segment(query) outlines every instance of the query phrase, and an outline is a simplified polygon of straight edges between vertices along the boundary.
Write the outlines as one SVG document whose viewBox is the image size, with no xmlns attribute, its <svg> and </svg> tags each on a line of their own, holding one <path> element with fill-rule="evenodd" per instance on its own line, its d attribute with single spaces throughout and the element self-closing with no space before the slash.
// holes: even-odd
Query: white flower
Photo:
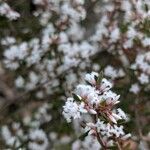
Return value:
<svg viewBox="0 0 150 150">
<path fill-rule="evenodd" d="M 75 93 L 81 97 L 86 101 L 89 102 L 89 105 L 92 104 L 90 105 L 97 104 L 101 101 L 100 100 L 96 92 L 95 88 L 90 86 L 91 85 L 81 85 L 81 84 L 77 86 Z"/>
<path fill-rule="evenodd" d="M 133 45 L 133 40 L 131 39 L 126 40 L 123 44 L 123 47 L 126 49 L 131 48 Z"/>
<path fill-rule="evenodd" d="M 123 10 L 127 12 L 130 12 L 132 7 L 131 3 L 127 0 L 123 0 L 121 4 L 122 11 Z"/>
<path fill-rule="evenodd" d="M 141 77 L 138 77 L 139 80 L 141 84 L 145 84 L 149 83 L 149 77 L 145 74 L 143 73 L 139 76 Z"/>
<path fill-rule="evenodd" d="M 114 127 L 111 132 L 117 136 L 115 137 L 120 137 L 126 134 L 124 132 L 123 130 L 123 126 L 118 127 L 117 125 L 114 125 Z"/>
<path fill-rule="evenodd" d="M 117 111 L 117 115 L 118 115 L 123 119 L 127 120 L 128 119 L 125 113 L 122 109 L 118 108 Z"/>
<path fill-rule="evenodd" d="M 123 77 L 125 74 L 123 70 L 121 69 L 115 69 L 113 66 L 109 65 L 105 68 L 104 73 L 104 75 L 110 77 L 112 79 L 118 78 L 119 77 Z"/>
<path fill-rule="evenodd" d="M 6 145 L 10 146 L 14 146 L 13 145 L 17 147 L 21 144 L 17 137 L 18 136 L 20 135 L 14 136 L 11 132 L 11 130 L 9 130 L 8 126 L 2 126 L 1 131 L 2 139 L 5 141 Z M 18 135 L 18 133 L 19 133 L 16 129 Z"/>
<path fill-rule="evenodd" d="M 123 126 L 120 126 L 120 127 L 116 125 L 110 125 L 108 122 L 107 124 L 102 121 L 98 120 L 96 124 L 99 134 L 100 133 L 108 138 L 108 137 L 112 137 L 114 135 L 117 137 L 121 137 L 125 135 L 124 131 L 123 130 Z"/>
<path fill-rule="evenodd" d="M 79 111 L 82 113 L 87 113 L 87 110 L 85 108 L 85 104 L 86 103 L 82 102 L 81 103 L 79 106 Z"/>
<path fill-rule="evenodd" d="M 144 38 L 142 41 L 142 43 L 145 47 L 150 46 L 150 38 L 146 37 L 148 38 Z"/>
<path fill-rule="evenodd" d="M 107 79 L 103 78 L 101 83 L 100 88 L 103 92 L 106 91 L 107 91 L 112 88 L 112 83 L 110 83 Z"/>
<path fill-rule="evenodd" d="M 130 93 L 131 92 L 135 94 L 139 93 L 140 89 L 139 85 L 136 83 L 134 85 L 133 83 L 130 89 Z"/>
<path fill-rule="evenodd" d="M 93 72 L 89 74 L 86 74 L 85 79 L 87 81 L 93 85 L 96 85 L 96 82 L 95 77 L 98 77 L 98 73 L 94 72 Z"/>
<path fill-rule="evenodd" d="M 5 50 L 4 55 L 6 59 L 7 61 L 7 59 L 11 61 L 14 61 L 16 59 L 22 60 L 27 56 L 28 52 L 27 53 L 28 46 L 26 42 L 24 42 L 19 45 L 14 45 L 9 48 Z"/>
<path fill-rule="evenodd" d="M 130 138 L 131 136 L 131 134 L 129 133 L 125 135 L 120 139 L 126 140 Z"/>
<path fill-rule="evenodd" d="M 9 5 L 8 4 L 4 2 L 4 4 L 3 2 L 0 6 L 0 15 L 6 16 L 7 18 L 11 20 L 15 20 L 20 17 L 20 14 L 17 12 L 11 9 Z"/>
<path fill-rule="evenodd" d="M 23 77 L 21 76 L 17 77 L 17 79 L 15 81 L 15 83 L 16 87 L 21 88 L 23 88 L 25 82 Z"/>
<path fill-rule="evenodd" d="M 118 101 L 118 100 L 120 97 L 120 95 L 118 95 L 115 93 L 111 91 L 107 91 L 105 92 L 104 93 L 103 98 L 109 101 L 109 99 L 113 101 Z"/>
<path fill-rule="evenodd" d="M 112 31 L 111 32 L 110 37 L 112 42 L 116 42 L 120 37 L 120 33 L 119 28 L 116 28 Z"/>
<path fill-rule="evenodd" d="M 134 27 L 130 26 L 127 32 L 127 37 L 132 39 L 136 37 L 135 36 L 137 35 L 136 29 L 135 31 Z"/>
<path fill-rule="evenodd" d="M 99 118 L 96 123 L 97 131 L 100 132 L 102 131 L 100 130 L 105 130 L 106 126 L 103 121 L 102 122 Z"/>
<path fill-rule="evenodd" d="M 29 141 L 28 148 L 31 150 L 46 150 L 48 146 L 48 140 L 46 135 L 44 131 L 40 129 L 34 129 L 36 130 L 31 130 L 29 134 L 29 138 L 31 141 L 30 143 Z"/>
<path fill-rule="evenodd" d="M 83 98 L 87 98 L 90 93 L 96 94 L 95 93 L 95 89 L 89 85 L 87 85 L 79 84 L 76 89 L 75 92 L 75 93 Z"/>
<path fill-rule="evenodd" d="M 39 80 L 39 78 L 35 72 L 31 72 L 29 73 L 29 77 L 30 81 L 34 84 L 37 84 Z"/>
<path fill-rule="evenodd" d="M 72 146 L 72 150 L 79 150 L 81 145 L 81 141 L 79 140 L 77 140 L 73 142 Z"/>
<path fill-rule="evenodd" d="M 89 135 L 85 137 L 84 141 L 80 141 L 80 140 L 75 141 L 72 145 L 72 150 L 82 150 L 80 149 L 85 150 L 100 150 L 101 149 L 101 145 L 99 143 L 96 138 L 91 135 Z"/>
<path fill-rule="evenodd" d="M 111 66 L 110 65 L 106 67 L 104 71 L 105 76 L 112 77 L 110 78 L 115 79 L 117 77 L 117 73 L 115 69 Z"/>
<path fill-rule="evenodd" d="M 4 45 L 10 45 L 15 43 L 16 41 L 17 40 L 13 37 L 8 37 L 10 36 L 6 37 L 1 40 L 1 44 Z"/>
<path fill-rule="evenodd" d="M 77 119 L 78 117 L 78 120 L 81 116 L 80 115 L 79 107 L 76 102 L 74 102 L 73 98 L 68 98 L 65 104 L 65 106 L 63 106 L 64 110 L 63 109 L 63 114 L 67 121 L 70 122 L 71 122 L 71 120 L 72 118 Z"/>
</svg>

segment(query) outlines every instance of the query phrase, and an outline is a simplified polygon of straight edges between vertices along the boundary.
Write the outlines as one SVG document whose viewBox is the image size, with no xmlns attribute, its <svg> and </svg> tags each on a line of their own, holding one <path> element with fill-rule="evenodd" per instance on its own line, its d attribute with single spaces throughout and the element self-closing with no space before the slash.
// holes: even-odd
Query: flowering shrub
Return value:
<svg viewBox="0 0 150 150">
<path fill-rule="evenodd" d="M 115 143 L 119 144 L 118 141 L 121 140 L 125 140 L 131 135 L 125 135 L 124 131 L 123 130 L 123 126 L 118 126 L 118 121 L 124 120 L 128 120 L 126 115 L 120 108 L 116 109 L 115 110 L 115 105 L 119 103 L 119 99 L 120 95 L 118 95 L 115 93 L 111 91 L 112 85 L 107 79 L 103 78 L 93 71 L 91 74 L 86 74 L 85 80 L 87 81 L 88 85 L 81 84 L 77 86 L 77 87 L 74 94 L 73 92 L 73 97 L 68 98 L 66 102 L 65 106 L 63 106 L 64 110 L 63 109 L 63 114 L 67 121 L 70 122 L 72 118 L 75 119 L 80 119 L 80 123 L 85 130 L 88 134 L 93 136 L 93 138 L 96 137 L 100 145 L 105 149 L 109 148 L 111 146 Z M 89 116 L 90 120 L 86 120 L 85 114 Z"/>
<path fill-rule="evenodd" d="M 4 1 L 0 0 L 0 103 L 0 141 L 1 149 L 20 149 L 43 150 L 52 149 L 56 150 L 71 149 L 75 150 L 108 149 L 129 149 L 133 150 L 140 149 L 149 149 L 149 142 L 150 140 L 149 131 L 150 67 L 150 0 L 31 0 L 27 1 L 23 0 L 15 1 L 6 0 Z M 105 78 L 94 72 L 99 72 L 103 71 Z M 67 99 L 70 95 L 74 88 L 73 96 Z M 64 117 L 72 124 L 70 125 L 65 121 Z M 86 83 L 82 80 L 84 75 Z M 86 75 L 87 72 L 93 71 L 93 72 Z M 131 136 L 125 133 L 130 132 Z M 128 114 L 127 117 L 123 110 Z"/>
</svg>

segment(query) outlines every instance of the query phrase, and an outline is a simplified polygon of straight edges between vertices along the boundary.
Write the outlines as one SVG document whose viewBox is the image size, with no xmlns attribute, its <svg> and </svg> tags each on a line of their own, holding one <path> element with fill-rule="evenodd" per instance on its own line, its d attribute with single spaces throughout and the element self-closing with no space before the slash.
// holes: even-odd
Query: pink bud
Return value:
<svg viewBox="0 0 150 150">
<path fill-rule="evenodd" d="M 91 109 L 89 109 L 89 113 L 94 115 L 98 113 L 94 110 L 92 109 Z"/>
</svg>

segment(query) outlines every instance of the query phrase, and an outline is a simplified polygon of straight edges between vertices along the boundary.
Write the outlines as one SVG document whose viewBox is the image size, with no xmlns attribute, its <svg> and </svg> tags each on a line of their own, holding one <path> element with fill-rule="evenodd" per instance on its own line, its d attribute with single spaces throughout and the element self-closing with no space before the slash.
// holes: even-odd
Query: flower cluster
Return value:
<svg viewBox="0 0 150 150">
<path fill-rule="evenodd" d="M 80 125 L 84 128 L 84 132 L 89 134 L 82 140 L 78 140 L 73 143 L 72 150 L 90 149 L 94 149 L 98 150 L 102 147 L 109 147 L 113 145 L 121 144 L 129 135 L 125 135 L 121 122 L 129 119 L 120 108 L 116 108 L 120 97 L 110 89 L 114 86 L 114 90 L 121 94 L 123 100 L 119 107 L 124 106 L 125 112 L 131 112 L 131 120 L 135 127 L 132 131 L 135 135 L 134 139 L 138 147 L 141 137 L 136 133 L 139 129 L 134 114 L 141 115 L 139 123 L 141 123 L 140 131 L 146 133 L 149 126 L 148 117 L 149 108 L 150 76 L 150 0 L 32 0 L 24 2 L 14 1 L 7 1 L 7 3 L 0 0 L 0 75 L 0 107 L 6 110 L 7 117 L 1 113 L 0 120 L 4 118 L 1 124 L 1 132 L 0 137 L 4 146 L 3 150 L 7 148 L 13 149 L 21 146 L 26 149 L 39 149 L 43 150 L 50 149 L 64 149 L 60 145 L 71 145 L 75 133 L 82 133 Z M 61 118 L 62 106 L 62 101 L 65 95 L 67 98 L 76 86 L 73 97 L 68 98 L 64 107 L 63 115 L 69 123 L 73 120 L 73 126 L 76 132 L 72 132 L 71 128 L 66 128 L 66 121 Z M 86 84 L 77 85 L 82 82 L 82 77 L 90 70 L 96 71 L 85 76 Z M 104 69 L 104 74 L 112 83 L 108 80 L 99 76 L 96 72 Z M 53 109 L 49 108 L 49 102 Z M 101 136 L 100 141 L 97 135 Z M 59 123 L 59 127 L 55 126 Z"/>
<path fill-rule="evenodd" d="M 125 76 L 125 71 L 124 73 L 123 69 L 117 69 L 110 65 L 106 66 L 106 67 L 104 71 L 104 75 L 112 79 L 113 80 L 117 78 L 120 78 Z"/>
<path fill-rule="evenodd" d="M 147 90 L 148 92 L 149 86 L 148 88 L 150 81 L 150 52 L 147 52 L 143 53 L 139 53 L 136 58 L 135 61 L 135 63 L 131 65 L 131 67 L 134 71 L 135 75 L 136 76 L 138 81 L 131 86 L 130 91 L 134 93 L 134 94 L 139 93 L 142 87 L 143 86 L 145 86 L 145 90 Z M 140 87 L 141 85 L 141 88 Z"/>
<path fill-rule="evenodd" d="M 114 0 L 110 0 L 112 1 L 103 1 L 103 9 L 97 8 L 95 8 L 95 11 L 102 16 L 97 24 L 96 31 L 95 29 L 95 33 L 91 38 L 91 39 L 94 43 L 96 42 L 100 43 L 100 46 L 99 46 L 102 50 L 105 49 L 111 53 L 115 54 L 117 53 L 122 56 L 122 51 L 126 54 L 128 50 L 132 50 L 130 49 L 136 50 L 140 48 L 146 48 L 150 46 L 150 39 L 145 30 L 147 30 L 146 27 L 149 21 L 149 7 L 150 5 L 148 0 L 138 0 L 137 2 L 133 0 L 124 0 L 120 1 Z M 98 7 L 99 6 L 100 8 L 100 5 L 96 6 Z M 137 44 L 139 44 L 138 46 L 137 48 Z"/>
<path fill-rule="evenodd" d="M 46 103 L 44 104 L 42 104 L 32 117 L 28 114 L 27 114 L 22 118 L 21 122 L 14 122 L 11 124 L 2 126 L 1 131 L 1 135 L 0 135 L 2 139 L 5 143 L 5 145 L 9 148 L 15 147 L 17 149 L 22 146 L 23 143 L 27 143 L 26 148 L 30 149 L 31 150 L 46 150 L 49 145 L 50 141 L 48 140 L 48 136 L 46 132 L 42 129 L 39 127 L 42 126 L 44 124 L 48 123 L 51 121 L 52 117 L 50 113 L 47 112 L 50 111 L 51 106 Z"/>
<path fill-rule="evenodd" d="M 132 68 L 133 69 L 138 71 L 139 72 L 138 79 L 141 84 L 148 84 L 150 81 L 150 52 L 146 52 L 142 54 L 138 54 L 136 58 L 135 63 L 131 66 Z"/>
<path fill-rule="evenodd" d="M 75 141 L 72 145 L 72 150 L 80 150 L 78 149 L 89 150 L 94 149 L 95 150 L 99 150 L 101 147 L 96 138 L 93 138 L 93 136 L 89 135 L 85 137 L 84 141 L 78 140 Z"/>
<path fill-rule="evenodd" d="M 0 4 L 0 15 L 7 17 L 9 20 L 15 20 L 20 17 L 20 14 L 17 12 L 11 9 L 9 5 L 5 2 L 4 2 Z"/>
<path fill-rule="evenodd" d="M 131 135 L 127 134 L 127 136 L 123 130 L 123 126 L 119 126 L 118 122 L 122 120 L 126 121 L 128 118 L 126 115 L 120 108 L 116 109 L 115 106 L 119 103 L 119 99 L 120 95 L 118 95 L 115 93 L 111 91 L 112 85 L 107 79 L 102 77 L 102 75 L 99 76 L 96 72 L 93 72 L 89 74 L 86 74 L 85 79 L 87 83 L 87 85 L 82 84 L 78 85 L 74 93 L 73 92 L 73 97 L 69 97 L 63 107 L 63 114 L 67 121 L 69 122 L 73 119 L 79 119 L 82 126 L 88 134 L 97 137 L 98 141 L 100 142 L 101 146 L 107 148 L 105 147 L 113 146 L 113 144 L 119 140 L 124 140 L 126 139 Z M 90 120 L 86 120 L 85 114 L 86 115 L 90 116 Z"/>
<path fill-rule="evenodd" d="M 16 71 L 21 70 L 19 75 L 16 75 L 15 84 L 16 88 L 28 91 L 35 89 L 37 85 L 44 85 L 44 87 L 36 91 L 37 98 L 40 97 L 43 98 L 42 94 L 43 95 L 51 94 L 55 91 L 59 91 L 60 86 L 65 87 L 67 83 L 67 89 L 71 90 L 73 85 L 77 82 L 78 76 L 81 77 L 84 73 L 86 69 L 92 66 L 92 70 L 99 71 L 99 65 L 95 64 L 91 64 L 90 58 L 97 52 L 97 49 L 88 41 L 84 39 L 85 30 L 80 26 L 80 22 L 85 19 L 86 15 L 85 10 L 83 7 L 85 1 L 77 1 L 79 0 L 68 2 L 70 1 L 49 1 L 33 1 L 35 5 L 40 7 L 34 13 L 35 17 L 39 19 L 40 23 L 43 27 L 41 31 L 41 37 L 34 37 L 27 41 L 23 41 L 20 39 L 21 42 L 19 42 L 13 37 L 8 36 L 2 39 L 1 44 L 6 48 L 3 54 L 4 58 L 3 63 L 6 68 L 12 71 Z M 55 21 L 51 22 L 49 21 L 55 17 L 56 13 L 58 16 Z M 65 82 L 61 83 L 59 79 L 63 76 Z M 23 68 L 25 68 L 30 71 L 27 75 Z M 45 7 L 44 11 L 41 7 Z M 41 93 L 39 97 L 38 94 Z M 46 85 L 43 83 L 47 83 Z"/>
</svg>

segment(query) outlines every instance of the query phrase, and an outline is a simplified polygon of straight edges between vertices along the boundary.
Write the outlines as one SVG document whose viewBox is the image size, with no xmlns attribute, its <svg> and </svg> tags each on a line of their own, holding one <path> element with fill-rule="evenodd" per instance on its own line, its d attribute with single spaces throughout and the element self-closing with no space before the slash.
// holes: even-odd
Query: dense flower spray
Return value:
<svg viewBox="0 0 150 150">
<path fill-rule="evenodd" d="M 136 149 L 146 149 L 144 145 L 150 141 L 149 123 L 150 73 L 150 0 L 42 0 L 18 1 L 6 1 L 0 0 L 0 58 L 0 119 L 1 123 L 0 136 L 1 149 L 35 149 L 45 150 L 50 149 L 69 149 L 72 143 L 72 150 L 99 150 L 101 147 L 106 148 L 120 144 L 125 150 L 129 148 L 125 148 L 125 144 L 130 145 L 130 150 L 135 148 L 129 142 L 136 143 Z M 64 95 L 68 96 L 75 87 L 77 83 L 81 83 L 82 76 L 89 70 L 99 72 L 100 68 L 104 70 L 104 75 L 114 83 L 114 88 L 121 92 L 122 98 L 126 101 L 122 101 L 120 106 L 126 106 L 125 111 L 129 113 L 131 121 L 128 126 L 134 135 L 134 139 L 125 140 L 130 134 L 125 135 L 121 123 L 128 119 L 122 110 L 116 107 L 120 96 L 111 91 L 113 85 L 107 79 L 99 78 L 97 73 L 86 74 L 87 85 L 78 85 L 74 93 L 72 98 L 68 98 L 63 113 L 68 122 L 74 120 L 73 123 L 76 133 L 81 134 L 80 130 L 84 130 L 86 137 L 78 139 L 74 142 L 74 134 L 71 127 L 66 129 L 66 121 L 61 118 L 62 100 Z M 13 106 L 13 113 L 10 111 Z M 5 117 L 5 110 L 8 115 Z"/>
<path fill-rule="evenodd" d="M 73 97 L 69 97 L 63 107 L 63 114 L 67 121 L 70 122 L 74 119 L 79 119 L 81 125 L 84 129 L 87 134 L 88 132 L 88 135 L 92 135 L 94 139 L 96 137 L 101 146 L 105 149 L 112 146 L 117 145 L 115 146 L 121 147 L 120 142 L 123 140 L 125 140 L 130 137 L 130 133 L 126 135 L 123 129 L 123 126 L 118 124 L 121 121 L 127 121 L 128 118 L 122 109 L 118 108 L 114 108 L 119 102 L 120 95 L 118 95 L 115 93 L 111 91 L 112 85 L 112 83 L 107 80 L 108 79 L 102 77 L 102 73 L 100 76 L 99 74 L 95 72 L 91 72 L 93 73 L 87 74 L 86 73 L 85 80 L 88 84 L 81 84 L 76 87 L 76 89 L 73 94 Z M 88 115 L 90 119 L 86 120 L 84 115 Z"/>
<path fill-rule="evenodd" d="M 7 3 L 3 2 L 4 3 L 0 3 L 0 16 L 4 16 L 10 20 L 15 20 L 20 17 L 20 14 L 17 12 L 11 9 L 11 8 Z"/>
</svg>

